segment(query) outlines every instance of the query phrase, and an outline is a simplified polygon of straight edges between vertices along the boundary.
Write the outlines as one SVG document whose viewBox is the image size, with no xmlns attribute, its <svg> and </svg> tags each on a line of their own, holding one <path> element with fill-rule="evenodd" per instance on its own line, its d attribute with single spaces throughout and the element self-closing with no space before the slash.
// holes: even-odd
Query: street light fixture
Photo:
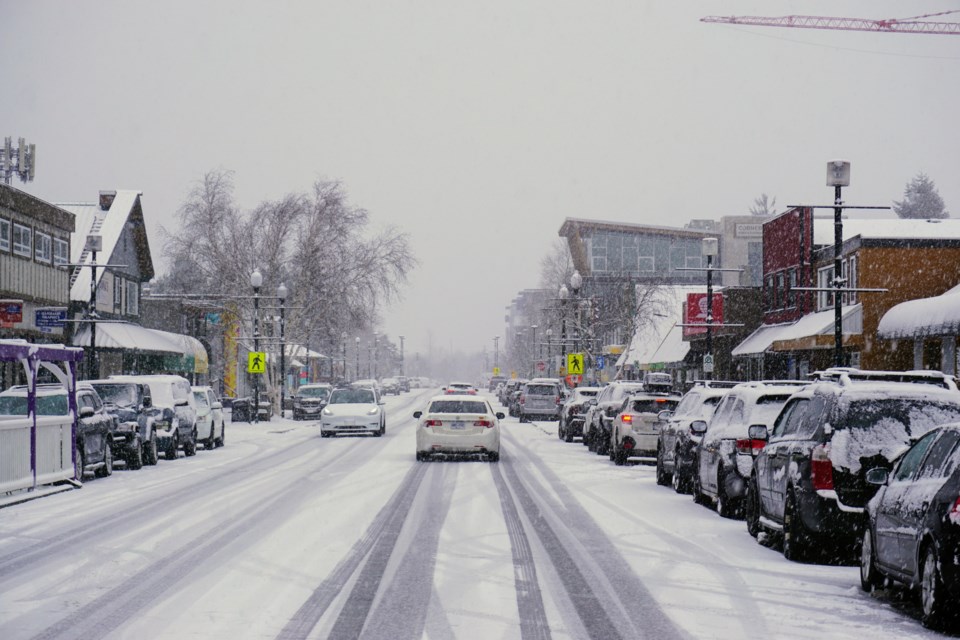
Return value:
<svg viewBox="0 0 960 640">
<path fill-rule="evenodd" d="M 285 300 L 288 294 L 288 290 L 282 281 L 277 290 L 277 295 L 280 305 L 280 404 L 280 417 L 284 418 L 284 402 L 286 385 L 285 350 Z"/>
<path fill-rule="evenodd" d="M 253 328 L 254 352 L 259 354 L 259 305 L 260 289 L 263 283 L 263 277 L 258 268 L 251 273 L 250 279 L 250 283 L 254 291 L 254 309 Z M 259 374 L 254 372 L 254 405 L 253 410 L 255 423 L 259 422 Z"/>
</svg>

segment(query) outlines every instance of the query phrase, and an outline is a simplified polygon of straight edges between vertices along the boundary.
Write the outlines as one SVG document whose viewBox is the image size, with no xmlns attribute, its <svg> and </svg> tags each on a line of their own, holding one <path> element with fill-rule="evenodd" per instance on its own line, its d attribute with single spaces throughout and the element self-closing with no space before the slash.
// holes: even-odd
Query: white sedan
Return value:
<svg viewBox="0 0 960 640">
<path fill-rule="evenodd" d="M 416 457 L 418 461 L 426 460 L 434 454 L 473 455 L 482 455 L 492 462 L 499 461 L 500 445 L 500 420 L 504 418 L 504 414 L 494 412 L 489 403 L 484 399 L 460 396 L 440 395 L 432 398 L 424 411 L 417 411 L 412 415 L 419 420 L 416 437 Z"/>
<path fill-rule="evenodd" d="M 377 394 L 370 388 L 340 388 L 332 391 L 327 405 L 321 413 L 321 437 L 328 437 L 338 433 L 370 433 L 378 437 L 385 433 L 385 414 L 382 401 L 378 400 Z"/>
</svg>

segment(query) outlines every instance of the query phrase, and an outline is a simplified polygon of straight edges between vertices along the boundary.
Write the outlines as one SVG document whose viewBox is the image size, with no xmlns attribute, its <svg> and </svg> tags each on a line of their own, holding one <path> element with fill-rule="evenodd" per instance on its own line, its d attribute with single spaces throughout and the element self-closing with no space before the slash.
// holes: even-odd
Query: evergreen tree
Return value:
<svg viewBox="0 0 960 640">
<path fill-rule="evenodd" d="M 949 213 L 945 210 L 944 202 L 937 190 L 935 183 L 928 176 L 921 172 L 906 186 L 904 193 L 904 201 L 894 201 L 893 208 L 899 218 L 928 219 L 945 218 L 949 217 Z"/>
</svg>

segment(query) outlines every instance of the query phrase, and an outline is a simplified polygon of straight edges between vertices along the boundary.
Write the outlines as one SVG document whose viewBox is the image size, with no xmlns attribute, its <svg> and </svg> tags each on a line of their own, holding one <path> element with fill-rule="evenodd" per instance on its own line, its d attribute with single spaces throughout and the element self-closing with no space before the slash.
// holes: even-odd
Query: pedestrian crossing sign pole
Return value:
<svg viewBox="0 0 960 640">
<path fill-rule="evenodd" d="M 584 371 L 584 353 L 569 353 L 567 356 L 567 375 L 582 375 Z"/>
</svg>

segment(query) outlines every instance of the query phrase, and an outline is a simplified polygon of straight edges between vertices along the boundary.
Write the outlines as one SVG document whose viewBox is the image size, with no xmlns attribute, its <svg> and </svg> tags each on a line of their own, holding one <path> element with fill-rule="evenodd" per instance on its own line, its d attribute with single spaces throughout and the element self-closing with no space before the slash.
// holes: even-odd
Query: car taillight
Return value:
<svg viewBox="0 0 960 640">
<path fill-rule="evenodd" d="M 474 426 L 479 427 L 493 428 L 494 424 L 491 420 L 479 420 L 474 422 Z"/>
<path fill-rule="evenodd" d="M 468 390 L 468 394 L 472 395 L 476 395 L 477 394 L 477 390 L 473 389 L 469 389 L 471 390 Z"/>
<path fill-rule="evenodd" d="M 424 427 L 435 427 L 442 426 L 442 423 L 443 424 L 441 420 L 426 420 L 424 423 Z"/>
<path fill-rule="evenodd" d="M 563 403 L 562 399 L 561 397 L 557 397 L 556 400 L 556 404 L 558 405 L 562 405 Z"/>
<path fill-rule="evenodd" d="M 766 441 L 757 439 L 751 439 L 738 439 L 736 442 L 736 449 L 739 454 L 755 456 L 759 454 L 760 450 L 764 448 Z"/>
<path fill-rule="evenodd" d="M 620 417 L 621 421 L 625 423 L 632 423 L 633 419 L 633 415 L 629 414 L 622 414 Z"/>
<path fill-rule="evenodd" d="M 960 497 L 958 497 L 949 511 L 947 515 L 948 519 L 954 524 L 960 524 Z"/>
<path fill-rule="evenodd" d="M 520 396 L 519 399 L 519 403 L 521 404 L 525 404 L 525 396 Z"/>
<path fill-rule="evenodd" d="M 813 448 L 811 455 L 811 478 L 814 490 L 833 490 L 834 486 L 832 473 L 833 469 L 832 463 L 830 459 L 830 449 L 829 444 L 820 444 Z"/>
</svg>

